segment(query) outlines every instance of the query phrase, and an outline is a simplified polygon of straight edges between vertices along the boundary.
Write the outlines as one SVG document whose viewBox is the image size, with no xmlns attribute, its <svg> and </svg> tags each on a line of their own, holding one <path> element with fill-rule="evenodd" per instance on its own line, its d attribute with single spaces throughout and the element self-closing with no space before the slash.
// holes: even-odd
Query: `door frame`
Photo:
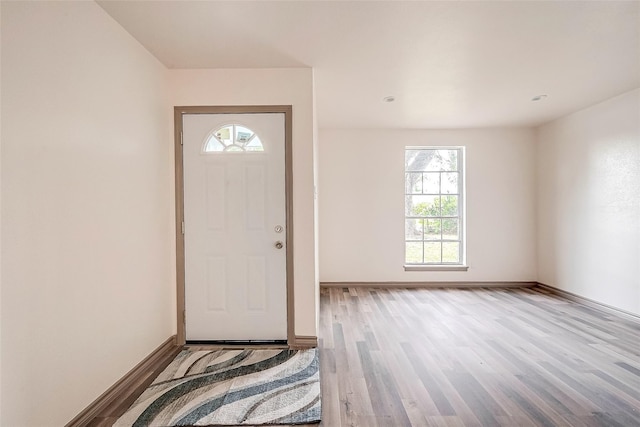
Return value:
<svg viewBox="0 0 640 427">
<path fill-rule="evenodd" d="M 267 106 L 174 106 L 175 186 L 176 265 L 177 300 L 177 328 L 176 345 L 182 345 L 186 344 L 185 271 L 185 252 L 183 227 L 184 215 L 184 179 L 182 143 L 183 127 L 183 114 L 240 114 L 283 113 L 285 121 L 285 205 L 286 220 L 285 224 L 286 272 L 287 342 L 290 347 L 295 346 L 294 321 L 293 238 L 293 182 L 292 175 L 293 171 L 292 150 L 292 105 L 269 105 Z"/>
</svg>

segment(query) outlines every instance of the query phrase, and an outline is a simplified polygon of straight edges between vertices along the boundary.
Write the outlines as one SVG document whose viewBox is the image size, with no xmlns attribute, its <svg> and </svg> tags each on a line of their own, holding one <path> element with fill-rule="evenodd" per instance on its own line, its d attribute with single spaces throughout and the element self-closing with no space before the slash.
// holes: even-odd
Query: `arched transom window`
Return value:
<svg viewBox="0 0 640 427">
<path fill-rule="evenodd" d="M 225 125 L 211 133 L 207 139 L 204 146 L 204 151 L 216 153 L 225 152 L 263 152 L 264 148 L 260 139 L 256 133 L 250 129 L 242 125 L 236 124 Z"/>
</svg>

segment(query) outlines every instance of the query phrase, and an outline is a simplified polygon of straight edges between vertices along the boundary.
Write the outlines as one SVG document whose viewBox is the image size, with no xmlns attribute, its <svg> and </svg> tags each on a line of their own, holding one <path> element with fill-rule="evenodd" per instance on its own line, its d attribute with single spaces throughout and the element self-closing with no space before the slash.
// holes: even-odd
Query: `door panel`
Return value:
<svg viewBox="0 0 640 427">
<path fill-rule="evenodd" d="M 260 114 L 183 114 L 183 158 L 184 180 L 186 340 L 285 340 L 287 336 L 286 248 L 285 141 L 283 113 L 264 113 Z M 265 151 L 206 152 L 205 147 L 213 132 L 231 123 L 241 124 L 244 139 L 250 128 L 259 138 Z M 279 241 L 283 244 L 279 250 L 274 243 Z"/>
</svg>

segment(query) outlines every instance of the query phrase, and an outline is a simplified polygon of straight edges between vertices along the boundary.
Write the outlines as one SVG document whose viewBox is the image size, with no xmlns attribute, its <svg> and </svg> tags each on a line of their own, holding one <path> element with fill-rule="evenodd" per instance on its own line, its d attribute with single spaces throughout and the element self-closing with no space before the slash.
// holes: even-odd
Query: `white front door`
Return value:
<svg viewBox="0 0 640 427">
<path fill-rule="evenodd" d="M 183 114 L 184 219 L 186 339 L 191 341 L 212 340 L 287 340 L 286 237 L 285 148 L 285 119 L 283 113 L 241 114 Z"/>
</svg>

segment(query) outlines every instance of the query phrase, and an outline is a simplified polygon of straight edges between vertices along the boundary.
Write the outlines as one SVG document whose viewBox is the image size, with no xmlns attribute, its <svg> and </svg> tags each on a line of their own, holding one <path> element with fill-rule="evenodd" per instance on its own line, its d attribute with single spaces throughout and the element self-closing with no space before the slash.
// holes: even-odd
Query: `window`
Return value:
<svg viewBox="0 0 640 427">
<path fill-rule="evenodd" d="M 246 127 L 238 124 L 230 124 L 222 127 L 211 133 L 204 144 L 204 152 L 244 152 L 248 151 L 255 152 L 263 152 L 264 148 L 260 139 L 253 131 Z"/>
<path fill-rule="evenodd" d="M 463 195 L 464 149 L 460 147 L 406 147 L 405 155 L 405 268 L 410 270 L 412 266 L 417 267 L 440 266 L 462 267 L 464 260 L 463 221 L 464 204 Z"/>
</svg>

